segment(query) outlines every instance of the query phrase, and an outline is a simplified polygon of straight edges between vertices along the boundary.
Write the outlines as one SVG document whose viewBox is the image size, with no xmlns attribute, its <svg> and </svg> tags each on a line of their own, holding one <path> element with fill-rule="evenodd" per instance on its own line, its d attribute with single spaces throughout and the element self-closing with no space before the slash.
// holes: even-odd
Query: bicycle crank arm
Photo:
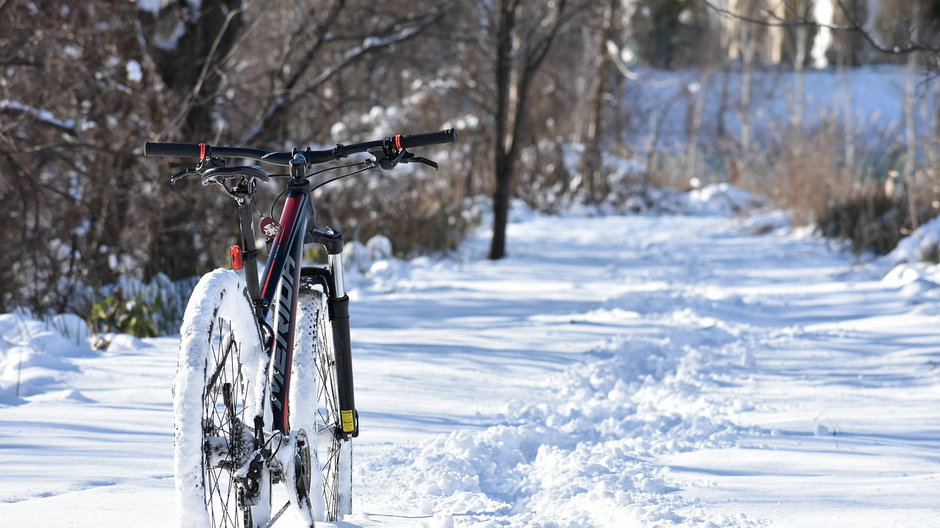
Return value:
<svg viewBox="0 0 940 528">
<path fill-rule="evenodd" d="M 274 525 L 288 509 L 291 503 L 290 501 L 287 501 L 271 519 L 271 520 L 264 525 L 263 524 L 263 528 L 270 528 L 274 526 Z"/>
</svg>

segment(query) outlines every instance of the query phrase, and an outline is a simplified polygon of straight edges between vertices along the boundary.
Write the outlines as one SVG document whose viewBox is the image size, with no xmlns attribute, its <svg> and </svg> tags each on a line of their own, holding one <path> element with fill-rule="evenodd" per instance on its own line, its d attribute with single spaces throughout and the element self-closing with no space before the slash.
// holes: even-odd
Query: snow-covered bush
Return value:
<svg viewBox="0 0 940 528">
<path fill-rule="evenodd" d="M 921 226 L 910 235 L 899 242 L 894 250 L 890 252 L 886 258 L 894 264 L 904 263 L 925 262 L 940 263 L 940 217 L 936 217 Z"/>
<path fill-rule="evenodd" d="M 158 274 L 148 283 L 135 279 L 124 279 L 116 284 L 103 287 L 95 291 L 96 299 L 87 304 L 84 314 L 94 334 L 103 334 L 116 332 L 129 334 L 139 337 L 150 337 L 175 333 L 179 327 L 189 296 L 198 277 L 173 282 L 165 274 Z"/>
<path fill-rule="evenodd" d="M 61 315 L 44 322 L 23 310 L 16 313 L 0 314 L 0 404 L 14 404 L 22 402 L 22 398 L 42 393 L 60 381 L 66 373 L 76 370 L 67 358 L 91 354 L 87 339 L 89 329 L 79 317 L 72 315 Z"/>
<path fill-rule="evenodd" d="M 877 181 L 863 187 L 849 196 L 833 199 L 817 219 L 817 230 L 825 236 L 848 241 L 856 253 L 872 251 L 878 254 L 887 254 L 896 248 L 915 223 L 919 224 L 927 221 L 936 216 L 938 211 L 928 204 L 921 205 L 904 197 L 888 196 Z M 936 255 L 929 253 L 937 250 L 927 242 L 921 250 L 922 238 L 918 238 L 906 244 L 904 252 L 910 260 L 937 260 Z M 921 237 L 929 239 L 929 232 L 924 232 Z M 917 246 L 916 252 L 913 246 Z"/>
</svg>

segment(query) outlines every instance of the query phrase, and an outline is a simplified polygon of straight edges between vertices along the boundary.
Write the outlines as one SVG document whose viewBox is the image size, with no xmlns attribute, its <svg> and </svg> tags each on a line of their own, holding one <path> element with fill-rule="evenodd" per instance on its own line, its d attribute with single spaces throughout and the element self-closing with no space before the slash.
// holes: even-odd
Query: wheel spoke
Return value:
<svg viewBox="0 0 940 528">
<path fill-rule="evenodd" d="M 184 512 L 203 506 L 212 528 L 248 528 L 254 509 L 246 504 L 258 502 L 265 518 L 256 515 L 255 522 L 267 522 L 268 507 L 260 501 L 270 501 L 269 490 L 261 485 L 270 481 L 265 470 L 244 476 L 237 472 L 256 454 L 258 447 L 252 431 L 256 392 L 254 387 L 257 357 L 261 350 L 260 331 L 249 326 L 254 318 L 254 308 L 238 276 L 230 270 L 217 270 L 204 276 L 194 290 L 181 330 L 180 365 L 175 384 L 177 440 L 177 478 L 183 478 L 182 485 L 177 487 Z M 201 419 L 193 420 L 189 405 L 199 409 Z M 256 493 L 262 493 L 257 497 L 245 494 Z"/>
<path fill-rule="evenodd" d="M 341 430 L 335 355 L 332 340 L 332 327 L 329 321 L 325 296 L 318 291 L 314 296 L 314 302 L 312 308 L 316 310 L 316 320 L 312 323 L 314 339 L 313 350 L 317 370 L 316 381 L 317 408 L 315 414 L 315 434 L 318 468 L 321 476 L 319 481 L 322 485 L 322 490 L 314 490 L 323 497 L 325 509 L 325 521 L 335 521 L 343 514 L 348 513 L 348 485 L 344 487 L 342 481 L 348 477 L 350 460 L 348 440 L 339 438 L 336 433 Z"/>
</svg>

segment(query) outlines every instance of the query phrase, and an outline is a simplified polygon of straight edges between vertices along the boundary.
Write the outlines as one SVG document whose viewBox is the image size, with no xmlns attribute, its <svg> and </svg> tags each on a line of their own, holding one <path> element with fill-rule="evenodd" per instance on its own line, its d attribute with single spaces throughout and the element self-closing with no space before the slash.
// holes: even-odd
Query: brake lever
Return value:
<svg viewBox="0 0 940 528">
<path fill-rule="evenodd" d="M 198 162 L 195 168 L 188 168 L 173 175 L 170 179 L 170 184 L 173 185 L 178 181 L 184 177 L 191 174 L 198 174 L 202 175 L 209 170 L 225 166 L 225 162 L 223 159 L 214 157 L 206 157 Z"/>
<path fill-rule="evenodd" d="M 418 163 L 423 164 L 437 170 L 439 169 L 439 165 L 435 162 L 427 158 L 416 156 L 414 154 L 403 149 L 397 150 L 390 150 L 383 147 L 379 148 L 371 149 L 369 151 L 375 161 L 376 166 L 384 170 L 391 170 L 399 163 Z"/>
<path fill-rule="evenodd" d="M 181 179 L 186 176 L 190 174 L 197 174 L 200 172 L 196 169 L 192 168 L 188 168 L 176 173 L 170 177 L 170 184 L 174 185 Z"/>
<path fill-rule="evenodd" d="M 423 164 L 432 168 L 435 170 L 439 170 L 439 164 L 427 158 L 416 156 L 409 152 L 407 152 L 402 156 L 401 163 L 418 163 Z"/>
<path fill-rule="evenodd" d="M 384 170 L 391 170 L 400 162 L 406 153 L 404 149 L 397 151 L 389 151 L 382 147 L 368 150 L 373 157 L 375 165 Z"/>
</svg>

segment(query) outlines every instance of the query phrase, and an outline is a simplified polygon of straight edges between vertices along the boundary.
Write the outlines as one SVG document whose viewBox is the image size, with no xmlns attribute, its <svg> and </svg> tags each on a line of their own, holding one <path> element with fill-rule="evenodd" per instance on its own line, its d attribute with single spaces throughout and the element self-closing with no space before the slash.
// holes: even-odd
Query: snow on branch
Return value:
<svg viewBox="0 0 940 528">
<path fill-rule="evenodd" d="M 275 118 L 282 111 L 306 93 L 312 92 L 350 64 L 372 51 L 398 43 L 414 36 L 424 28 L 421 24 L 405 28 L 391 35 L 383 37 L 371 37 L 364 39 L 363 43 L 346 51 L 338 60 L 326 68 L 306 85 L 304 90 L 293 91 L 275 98 L 267 107 L 263 113 L 263 117 L 241 138 L 242 143 L 250 142 L 259 136 Z"/>
<path fill-rule="evenodd" d="M 310 88 L 315 88 L 322 84 L 352 62 L 368 52 L 380 48 L 389 46 L 407 39 L 417 34 L 422 28 L 419 26 L 413 26 L 404 29 L 392 35 L 385 37 L 370 37 L 365 39 L 362 45 L 349 50 L 337 61 L 318 75 L 310 84 Z"/>
<path fill-rule="evenodd" d="M 24 114 L 29 116 L 36 120 L 74 136 L 76 135 L 76 121 L 73 119 L 67 120 L 59 119 L 50 111 L 24 104 L 20 102 L 4 99 L 0 101 L 0 113 L 15 114 Z"/>
<path fill-rule="evenodd" d="M 136 0 L 139 10 L 150 12 L 155 16 L 158 16 L 161 10 L 171 4 L 175 0 Z M 191 8 L 197 9 L 200 7 L 201 1 L 199 0 L 188 0 L 187 2 Z"/>
</svg>

